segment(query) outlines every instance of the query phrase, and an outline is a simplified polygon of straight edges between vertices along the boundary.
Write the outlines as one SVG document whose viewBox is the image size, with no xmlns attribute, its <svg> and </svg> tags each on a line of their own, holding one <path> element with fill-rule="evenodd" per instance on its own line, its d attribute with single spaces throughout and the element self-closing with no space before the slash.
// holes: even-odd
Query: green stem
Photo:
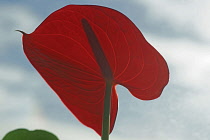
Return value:
<svg viewBox="0 0 210 140">
<path fill-rule="evenodd" d="M 103 116 L 102 129 L 102 133 L 101 140 L 109 140 L 110 126 L 110 112 L 111 102 L 112 86 L 112 81 L 106 81 L 105 97 L 104 104 L 104 112 Z"/>
</svg>

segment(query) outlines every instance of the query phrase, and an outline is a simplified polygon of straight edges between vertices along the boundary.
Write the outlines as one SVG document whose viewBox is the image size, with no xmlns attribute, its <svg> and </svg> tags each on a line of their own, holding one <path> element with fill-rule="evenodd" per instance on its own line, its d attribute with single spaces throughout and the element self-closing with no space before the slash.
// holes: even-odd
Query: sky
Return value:
<svg viewBox="0 0 210 140">
<path fill-rule="evenodd" d="M 68 110 L 56 95 L 35 70 L 25 57 L 22 48 L 21 34 L 14 31 L 18 29 L 29 33 L 33 32 L 40 23 L 50 14 L 56 10 L 69 4 L 89 4 L 100 5 L 113 8 L 123 13 L 131 19 L 141 31 L 149 43 L 153 45 L 163 56 L 166 60 L 168 64 L 170 72 L 170 81 L 159 98 L 151 101 L 143 101 L 133 97 L 123 86 L 117 86 L 117 91 L 119 98 L 119 110 L 114 130 L 110 136 L 110 140 L 184 140 L 188 139 L 195 140 L 209 140 L 210 136 L 210 81 L 210 27 L 210 1 L 206 0 L 129 0 L 44 0 L 28 1 L 22 0 L 1 0 L 0 3 L 0 139 L 8 132 L 17 128 L 26 128 L 31 130 L 38 129 L 44 129 L 52 132 L 58 136 L 61 140 L 99 140 L 100 138 L 93 130 L 82 125 Z"/>
</svg>

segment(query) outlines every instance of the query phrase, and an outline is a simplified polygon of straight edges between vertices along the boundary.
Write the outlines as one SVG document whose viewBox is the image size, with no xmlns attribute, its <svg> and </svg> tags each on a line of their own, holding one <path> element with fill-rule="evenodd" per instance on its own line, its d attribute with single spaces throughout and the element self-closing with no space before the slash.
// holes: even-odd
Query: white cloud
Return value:
<svg viewBox="0 0 210 140">
<path fill-rule="evenodd" d="M 16 69 L 15 73 L 13 67 L 9 66 L 2 66 L 2 68 L 0 70 L 0 81 L 4 83 L 12 83 L 23 82 L 24 78 L 24 74 L 25 75 L 23 70 L 16 68 Z"/>
<path fill-rule="evenodd" d="M 140 4 L 143 5 L 148 8 L 149 14 L 148 14 L 153 22 L 154 20 L 159 22 L 163 21 L 167 21 L 169 23 L 178 31 L 180 31 L 185 30 L 185 31 L 190 33 L 191 34 L 196 34 L 197 37 L 202 37 L 204 42 L 205 41 L 209 42 L 210 30 L 209 26 L 210 24 L 210 11 L 209 4 L 210 6 L 210 1 L 206 0 L 199 0 L 201 1 L 195 0 L 175 0 L 177 1 L 171 0 L 163 0 L 159 1 L 149 0 L 144 1 L 134 0 L 135 2 Z"/>
<path fill-rule="evenodd" d="M 21 39 L 19 38 L 21 37 L 20 33 L 19 33 L 14 30 L 22 30 L 29 34 L 31 32 L 38 26 L 39 22 L 38 17 L 28 9 L 26 7 L 18 5 L 6 5 L 2 4 L 1 6 L 0 4 L 0 20 L 1 18 L 0 27 L 0 40 L 1 44 L 0 49 L 0 53 L 5 53 L 6 49 L 8 49 L 8 47 L 11 47 L 17 44 L 20 44 Z"/>
</svg>

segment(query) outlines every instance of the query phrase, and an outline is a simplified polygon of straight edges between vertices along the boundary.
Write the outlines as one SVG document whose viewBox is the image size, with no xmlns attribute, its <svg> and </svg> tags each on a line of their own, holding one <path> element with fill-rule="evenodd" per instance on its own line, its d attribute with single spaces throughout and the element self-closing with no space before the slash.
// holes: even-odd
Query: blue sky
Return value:
<svg viewBox="0 0 210 140">
<path fill-rule="evenodd" d="M 54 11 L 68 4 L 88 4 L 101 5 L 113 8 L 120 11 L 129 17 L 137 26 L 142 32 L 146 38 L 164 57 L 168 63 L 170 71 L 170 82 L 163 92 L 161 97 L 152 101 L 141 101 L 132 96 L 124 87 L 118 86 L 117 90 L 119 97 L 119 110 L 114 130 L 110 136 L 110 140 L 137 140 L 141 139 L 148 140 L 184 140 L 188 139 L 195 140 L 208 140 L 210 136 L 210 101 L 210 88 L 209 84 L 210 70 L 210 27 L 210 2 L 206 0 L 202 0 L 198 1 L 194 0 L 144 0 L 90 0 L 86 1 L 82 0 L 38 0 L 34 1 L 30 0 L 9 0 L 11 1 L 1 0 L 0 3 L 0 139 L 9 131 L 17 128 L 40 129 L 45 129 L 55 133 L 61 140 L 77 139 L 78 140 L 99 140 L 100 138 L 94 131 L 80 124 L 61 102 L 54 92 L 48 86 L 31 65 L 26 58 L 22 51 L 21 34 L 14 31 L 17 29 L 30 33 L 50 14 Z"/>
</svg>

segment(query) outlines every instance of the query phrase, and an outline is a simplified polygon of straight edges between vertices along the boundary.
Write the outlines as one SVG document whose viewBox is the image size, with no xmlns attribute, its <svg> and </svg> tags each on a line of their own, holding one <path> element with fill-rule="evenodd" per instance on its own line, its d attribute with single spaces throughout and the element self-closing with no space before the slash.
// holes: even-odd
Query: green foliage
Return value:
<svg viewBox="0 0 210 140">
<path fill-rule="evenodd" d="M 30 131 L 26 129 L 18 129 L 11 131 L 5 135 L 3 139 L 1 140 L 59 140 L 55 135 L 49 132 L 42 130 L 38 130 Z"/>
</svg>

